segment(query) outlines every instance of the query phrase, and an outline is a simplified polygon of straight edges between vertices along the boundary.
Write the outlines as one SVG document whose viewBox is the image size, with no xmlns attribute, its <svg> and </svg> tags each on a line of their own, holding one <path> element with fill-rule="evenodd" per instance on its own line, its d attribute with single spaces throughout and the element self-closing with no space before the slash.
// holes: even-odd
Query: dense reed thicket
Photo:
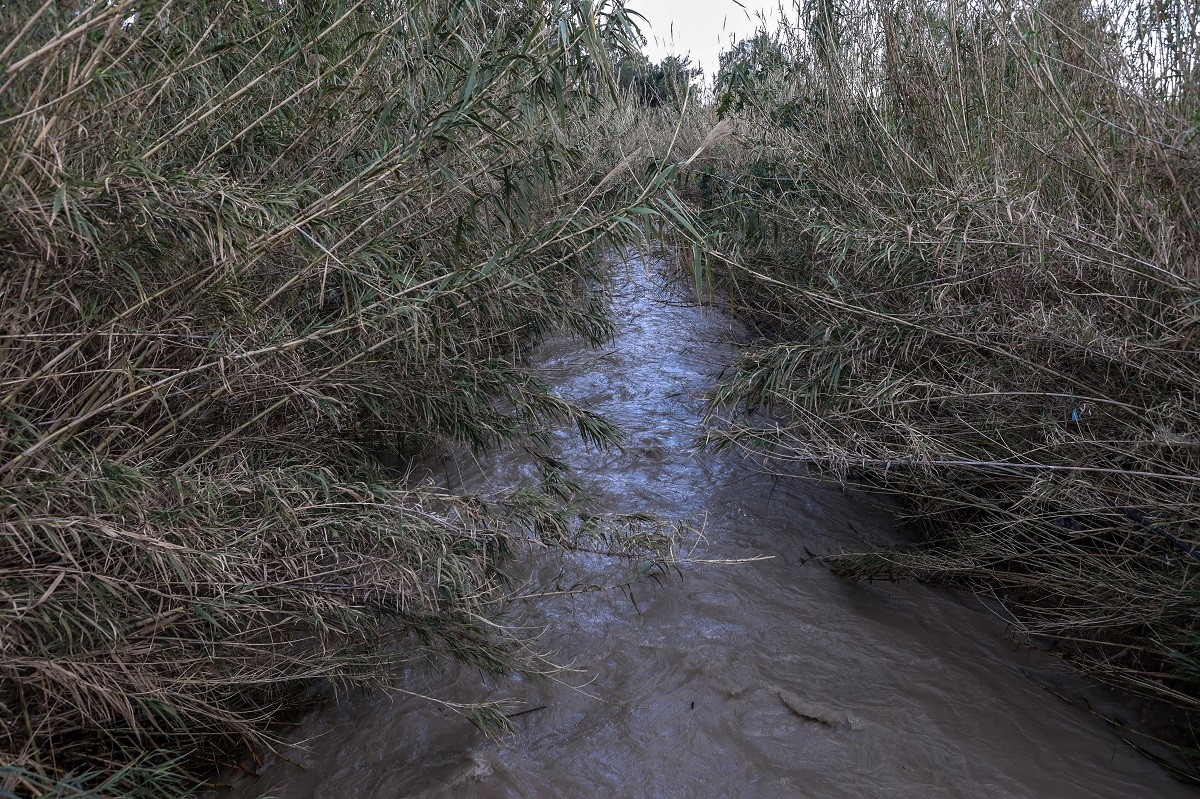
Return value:
<svg viewBox="0 0 1200 799">
<path fill-rule="evenodd" d="M 871 480 L 906 497 L 928 540 L 918 551 L 835 557 L 835 569 L 862 578 L 916 577 L 991 592 L 1005 599 L 1030 631 L 1050 639 L 1086 674 L 1195 714 L 1200 708 L 1200 180 L 1200 17 L 1193 2 L 1119 0 L 982 3 L 857 0 L 818 0 L 805 6 L 798 25 L 744 43 L 723 59 L 716 106 L 735 123 L 736 147 L 691 177 L 695 199 L 711 227 L 708 266 L 741 310 L 761 322 L 767 341 L 742 357 L 716 398 L 729 421 L 713 433 L 716 441 L 763 453 L 773 462 L 800 462 Z"/>
<path fill-rule="evenodd" d="M 506 589 L 500 565 L 517 540 L 558 547 L 604 536 L 606 550 L 653 551 L 664 543 L 642 520 L 571 522 L 571 490 L 553 459 L 545 459 L 546 488 L 484 500 L 399 483 L 379 466 L 379 453 L 410 454 L 424 442 L 455 441 L 478 447 L 520 441 L 534 453 L 544 425 L 568 423 L 601 444 L 616 435 L 602 420 L 555 397 L 519 368 L 519 350 L 551 329 L 566 329 L 593 343 L 607 336 L 601 253 L 641 238 L 657 176 L 640 192 L 619 189 L 621 117 L 606 106 L 607 55 L 629 47 L 629 22 L 621 3 L 416 0 L 158 3 L 118 1 L 79 4 L 8 2 L 0 6 L 0 748 L 0 796 L 165 796 L 192 785 L 196 760 L 242 743 L 261 745 L 275 711 L 294 702 L 311 679 L 377 678 L 386 663 L 426 651 L 452 654 L 492 671 L 508 667 L 511 647 L 486 618 Z"/>
</svg>

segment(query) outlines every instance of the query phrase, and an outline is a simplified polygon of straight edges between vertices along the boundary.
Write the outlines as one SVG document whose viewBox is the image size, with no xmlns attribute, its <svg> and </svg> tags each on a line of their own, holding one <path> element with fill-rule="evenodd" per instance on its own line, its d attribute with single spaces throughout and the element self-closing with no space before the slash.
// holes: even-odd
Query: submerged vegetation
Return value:
<svg viewBox="0 0 1200 799">
<path fill-rule="evenodd" d="M 916 551 L 850 554 L 829 561 L 841 574 L 870 579 L 920 578 L 1001 596 L 1027 630 L 1042 636 L 1091 677 L 1172 706 L 1182 714 L 1175 743 L 1200 751 L 1191 723 L 1200 711 L 1200 156 L 1200 18 L 1190 2 L 879 2 L 875 0 L 817 0 L 804 6 L 798 23 L 748 41 L 723 57 L 715 106 L 733 125 L 735 145 L 691 175 L 691 193 L 707 226 L 707 273 L 766 336 L 737 363 L 716 398 L 725 418 L 713 440 L 760 454 L 772 463 L 803 463 L 851 479 L 865 478 L 903 496 L 928 537 Z"/>
<path fill-rule="evenodd" d="M 517 544 L 570 547 L 605 538 L 603 550 L 653 554 L 669 543 L 641 519 L 571 521 L 574 493 L 559 464 L 543 455 L 544 485 L 485 500 L 404 483 L 380 465 L 385 456 L 410 456 L 428 441 L 487 446 L 518 441 L 536 455 L 542 428 L 567 422 L 601 445 L 618 434 L 601 419 L 554 396 L 519 367 L 520 350 L 550 330 L 564 328 L 593 343 L 607 336 L 602 253 L 643 239 L 661 176 L 614 182 L 623 117 L 611 111 L 609 54 L 629 49 L 630 21 L 621 3 L 421 0 L 277 3 L 118 2 L 88 4 L 6 2 L 0 9 L 0 493 L 0 796 L 169 796 L 189 790 L 205 762 L 228 762 L 232 748 L 263 745 L 279 708 L 294 704 L 314 678 L 339 681 L 382 677 L 385 664 L 425 652 L 448 653 L 491 671 L 511 667 L 513 645 L 487 619 L 507 590 L 500 565 Z"/>
</svg>

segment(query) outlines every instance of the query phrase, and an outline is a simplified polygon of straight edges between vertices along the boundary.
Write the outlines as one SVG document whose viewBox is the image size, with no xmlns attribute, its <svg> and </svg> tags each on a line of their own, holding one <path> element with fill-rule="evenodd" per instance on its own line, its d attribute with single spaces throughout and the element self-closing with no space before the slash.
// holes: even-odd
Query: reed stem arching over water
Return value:
<svg viewBox="0 0 1200 799">
<path fill-rule="evenodd" d="M 905 496 L 929 540 L 919 551 L 849 555 L 829 561 L 842 574 L 866 578 L 915 577 L 972 588 L 1005 598 L 1027 630 L 1046 636 L 1087 675 L 1169 704 L 1191 719 L 1200 708 L 1198 432 L 1200 428 L 1200 327 L 1195 294 L 1200 275 L 1200 16 L 1187 2 L 891 3 L 832 0 L 805 5 L 800 25 L 746 43 L 723 61 L 716 104 L 740 130 L 736 153 L 695 175 L 693 187 L 712 236 L 711 270 L 743 310 L 760 321 L 770 341 L 745 353 L 716 399 L 734 415 L 714 436 L 720 442 L 870 480 Z M 1198 749 L 1186 723 L 1175 741 Z M 744 414 L 769 408 L 774 424 Z"/>
<path fill-rule="evenodd" d="M 640 238 L 654 198 L 637 186 L 603 179 L 622 157 L 607 129 L 607 53 L 629 46 L 626 11 L 617 3 L 540 3 L 361 0 L 287 3 L 5 3 L 0 10 L 0 247 L 0 793 L 156 797 L 186 790 L 206 759 L 225 762 L 239 744 L 260 745 L 276 709 L 295 703 L 310 681 L 381 678 L 385 664 L 430 648 L 496 671 L 510 666 L 510 646 L 485 619 L 506 590 L 499 566 L 516 537 L 567 546 L 580 536 L 561 504 L 530 490 L 487 502 L 401 484 L 382 471 L 373 455 L 448 440 L 481 447 L 535 437 L 547 422 L 570 422 L 601 444 L 616 434 L 603 420 L 552 395 L 519 368 L 519 350 L 548 331 L 565 327 L 592 343 L 606 337 L 600 253 Z M 571 493 L 547 460 L 548 490 Z"/>
</svg>

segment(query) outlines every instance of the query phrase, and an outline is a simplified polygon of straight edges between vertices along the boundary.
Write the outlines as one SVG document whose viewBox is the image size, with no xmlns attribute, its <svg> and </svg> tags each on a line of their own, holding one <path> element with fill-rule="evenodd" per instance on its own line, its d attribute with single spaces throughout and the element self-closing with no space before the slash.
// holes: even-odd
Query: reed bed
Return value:
<svg viewBox="0 0 1200 799">
<path fill-rule="evenodd" d="M 613 110 L 606 56 L 629 46 L 630 22 L 621 3 L 414 0 L 281 3 L 47 2 L 0 5 L 0 686 L 0 796 L 172 796 L 189 791 L 207 765 L 229 761 L 235 748 L 271 745 L 271 722 L 315 681 L 385 680 L 389 664 L 412 657 L 453 655 L 491 672 L 512 668 L 518 643 L 490 620 L 509 588 L 501 564 L 519 546 L 580 547 L 654 559 L 670 542 L 650 520 L 576 516 L 578 499 L 563 469 L 539 448 L 546 428 L 567 423 L 602 446 L 618 435 L 603 419 L 559 399 L 520 368 L 520 351 L 549 331 L 565 329 L 594 344 L 608 336 L 602 253 L 643 240 L 665 177 L 622 160 L 630 119 Z M 522 445 L 542 461 L 544 484 L 496 498 L 456 497 L 430 485 L 406 485 L 380 464 L 440 442 Z"/>
<path fill-rule="evenodd" d="M 1200 707 L 1200 277 L 1200 24 L 1194 4 L 1179 2 L 891 2 L 832 0 L 804 5 L 798 23 L 762 37 L 725 62 L 716 99 L 736 133 L 722 160 L 694 170 L 688 190 L 709 230 L 698 269 L 760 327 L 763 338 L 736 363 L 715 398 L 713 442 L 881 486 L 905 497 L 926 541 L 913 551 L 852 554 L 829 559 L 839 573 L 867 579 L 917 578 L 974 589 L 1003 598 L 1026 630 L 1048 642 L 1088 676 L 1175 708 L 1173 742 L 1198 754 L 1193 722 Z"/>
</svg>

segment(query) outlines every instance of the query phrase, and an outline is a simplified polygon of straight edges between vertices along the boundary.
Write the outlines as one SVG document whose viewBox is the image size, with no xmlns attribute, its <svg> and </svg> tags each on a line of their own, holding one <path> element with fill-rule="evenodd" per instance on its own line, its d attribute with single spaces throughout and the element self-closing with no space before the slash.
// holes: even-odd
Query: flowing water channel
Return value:
<svg viewBox="0 0 1200 799">
<path fill-rule="evenodd" d="M 617 422 L 627 434 L 621 451 L 598 453 L 563 435 L 560 453 L 611 511 L 645 511 L 702 525 L 706 534 L 696 557 L 733 560 L 769 556 L 733 565 L 686 565 L 681 578 L 637 584 L 630 596 L 617 590 L 541 600 L 533 615 L 548 631 L 538 644 L 553 658 L 579 668 L 555 680 L 486 680 L 471 668 L 411 669 L 404 682 L 412 691 L 461 702 L 512 699 L 530 711 L 514 718 L 516 733 L 498 740 L 486 737 L 461 716 L 421 699 L 358 694 L 343 697 L 303 719 L 290 758 L 270 762 L 259 777 L 239 777 L 228 796 L 330 799 L 413 797 L 665 797 L 921 797 L 1196 797 L 1196 793 L 1127 746 L 1103 720 L 1056 697 L 1042 685 L 1074 686 L 1051 657 L 1012 642 L 997 609 L 969 596 L 911 584 L 854 584 L 806 561 L 809 555 L 886 543 L 904 535 L 879 501 L 806 480 L 774 478 L 756 471 L 732 454 L 695 451 L 701 392 L 708 389 L 744 334 L 725 313 L 692 305 L 659 283 L 658 263 L 637 261 L 616 267 L 615 311 L 620 327 L 610 350 L 599 354 L 568 339 L 549 341 L 533 352 L 534 364 L 563 396 L 590 404 Z M 531 473 L 529 463 L 512 453 L 458 464 L 452 482 L 473 488 L 514 485 Z"/>
</svg>

